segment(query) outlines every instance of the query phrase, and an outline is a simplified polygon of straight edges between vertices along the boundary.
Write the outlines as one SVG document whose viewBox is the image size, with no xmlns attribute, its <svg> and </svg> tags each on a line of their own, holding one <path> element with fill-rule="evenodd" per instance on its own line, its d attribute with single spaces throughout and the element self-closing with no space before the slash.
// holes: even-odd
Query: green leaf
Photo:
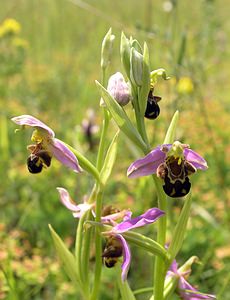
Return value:
<svg viewBox="0 0 230 300">
<path fill-rule="evenodd" d="M 110 112 L 113 118 L 122 132 L 124 132 L 127 137 L 137 146 L 143 151 L 146 151 L 146 145 L 137 130 L 128 117 L 124 110 L 109 93 L 97 80 L 96 82 L 97 86 L 100 92 L 102 97 L 106 104 L 106 105 Z"/>
<path fill-rule="evenodd" d="M 123 233 L 122 234 L 128 242 L 132 243 L 139 247 L 144 249 L 150 253 L 154 255 L 161 256 L 164 260 L 168 260 L 167 253 L 167 251 L 158 243 L 152 239 L 145 236 L 139 233 L 129 231 L 131 232 L 127 232 Z"/>
<path fill-rule="evenodd" d="M 163 144 L 172 144 L 175 140 L 176 129 L 179 117 L 179 111 L 176 111 L 174 114 L 170 124 L 167 131 Z"/>
<path fill-rule="evenodd" d="M 63 265 L 64 269 L 65 269 L 66 273 L 69 277 L 75 284 L 79 284 L 78 275 L 76 272 L 76 264 L 75 259 L 73 255 L 66 247 L 64 243 L 57 233 L 55 231 L 50 224 L 48 225 L 51 233 L 58 256 Z"/>
<path fill-rule="evenodd" d="M 186 196 L 185 201 L 185 203 L 182 210 L 180 215 L 172 237 L 172 241 L 170 245 L 168 250 L 168 254 L 170 258 L 170 262 L 172 262 L 174 258 L 175 258 L 181 247 L 183 242 L 187 225 L 188 220 L 189 218 L 192 201 L 191 193 L 190 193 Z"/>
<path fill-rule="evenodd" d="M 111 174 L 116 158 L 117 152 L 118 138 L 120 130 L 115 135 L 108 149 L 104 162 L 104 164 L 100 173 L 101 184 L 106 185 L 106 183 Z"/>
<path fill-rule="evenodd" d="M 140 112 L 141 116 L 144 116 L 146 108 L 148 95 L 150 90 L 150 77 L 149 58 L 149 53 L 148 48 L 146 43 L 144 43 L 143 62 L 143 76 L 142 85 L 140 88 L 139 98 L 139 102 Z"/>
</svg>

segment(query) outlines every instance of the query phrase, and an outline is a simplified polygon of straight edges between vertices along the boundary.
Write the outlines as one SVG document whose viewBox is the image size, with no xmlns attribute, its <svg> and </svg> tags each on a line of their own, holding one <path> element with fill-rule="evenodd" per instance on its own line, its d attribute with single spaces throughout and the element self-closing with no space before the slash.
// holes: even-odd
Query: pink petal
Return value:
<svg viewBox="0 0 230 300">
<path fill-rule="evenodd" d="M 63 142 L 58 139 L 54 138 L 52 144 L 50 144 L 50 148 L 52 152 L 56 159 L 66 166 L 72 169 L 76 172 L 82 172 L 82 170 L 75 155 L 73 153 Z"/>
<path fill-rule="evenodd" d="M 184 154 L 187 161 L 191 163 L 194 167 L 198 169 L 205 170 L 208 168 L 207 163 L 204 158 L 199 155 L 199 154 L 192 150 L 188 148 L 185 148 L 184 150 Z"/>
<path fill-rule="evenodd" d="M 11 119 L 14 122 L 19 125 L 24 126 L 36 127 L 41 128 L 47 131 L 50 136 L 52 137 L 56 136 L 55 135 L 52 129 L 50 128 L 42 122 L 34 117 L 29 115 L 20 115 L 22 116 L 15 117 Z"/>
<path fill-rule="evenodd" d="M 166 156 L 165 152 L 162 151 L 160 147 L 157 147 L 148 154 L 143 158 L 137 160 L 133 163 L 130 166 L 127 171 L 127 176 L 131 178 L 134 178 L 142 176 L 146 176 L 155 173 L 159 165 L 164 162 L 164 160 Z"/>
<path fill-rule="evenodd" d="M 148 210 L 143 214 L 135 218 L 126 220 L 115 226 L 112 231 L 118 233 L 122 233 L 130 230 L 136 228 L 141 227 L 154 222 L 160 217 L 165 214 L 164 212 L 157 208 L 152 208 Z"/>
<path fill-rule="evenodd" d="M 63 205 L 68 209 L 74 212 L 75 211 L 79 211 L 78 205 L 72 200 L 67 190 L 63 188 L 59 187 L 57 189 L 59 193 L 60 197 L 60 199 Z"/>
<path fill-rule="evenodd" d="M 119 234 L 115 236 L 121 241 L 123 249 L 123 262 L 121 268 L 122 268 L 122 272 L 121 277 L 122 275 L 122 279 L 124 282 L 127 278 L 127 276 L 129 269 L 131 261 L 131 253 L 128 245 L 126 241 L 122 235 Z"/>
<path fill-rule="evenodd" d="M 179 292 L 181 296 L 184 300 L 191 300 L 208 299 L 215 299 L 217 298 L 213 295 L 200 293 L 181 276 L 179 280 Z"/>
<path fill-rule="evenodd" d="M 60 197 L 60 199 L 63 205 L 72 212 L 74 217 L 76 218 L 80 218 L 84 213 L 92 208 L 93 204 L 83 203 L 77 205 L 71 198 L 67 190 L 63 188 L 58 187 L 57 189 L 59 193 Z"/>
</svg>

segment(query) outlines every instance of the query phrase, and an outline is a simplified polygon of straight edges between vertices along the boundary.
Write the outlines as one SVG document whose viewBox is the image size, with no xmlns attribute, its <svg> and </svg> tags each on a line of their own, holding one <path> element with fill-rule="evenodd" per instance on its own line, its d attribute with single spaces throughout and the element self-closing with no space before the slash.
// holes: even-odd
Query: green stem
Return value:
<svg viewBox="0 0 230 300">
<path fill-rule="evenodd" d="M 154 270 L 155 268 L 154 277 L 153 287 L 154 293 L 154 300 L 162 300 L 163 298 L 164 287 L 164 283 L 166 272 L 165 260 L 159 256 L 155 256 L 155 263 Z M 150 150 L 150 148 L 147 135 L 143 116 L 140 115 L 140 110 L 135 110 L 138 130 L 146 144 L 146 149 L 143 149 L 143 151 L 146 155 Z M 153 175 L 153 179 L 155 184 L 156 189 L 158 198 L 158 208 L 163 211 L 167 211 L 167 207 L 166 196 L 162 189 L 162 185 L 160 179 Z M 165 247 L 166 235 L 166 215 L 158 219 L 157 230 L 157 242 L 163 247 Z M 138 95 L 139 98 L 139 92 Z M 138 100 L 141 101 L 141 99 Z"/>
<path fill-rule="evenodd" d="M 101 239 L 101 235 L 100 231 L 96 228 L 95 229 L 95 266 L 94 281 L 93 288 L 90 300 L 96 300 L 98 297 L 98 293 L 99 293 L 101 274 L 102 262 L 101 255 L 102 257 Z M 102 203 L 103 193 L 102 191 L 99 191 L 97 195 L 96 204 L 96 216 L 95 221 L 100 223 L 101 219 Z"/>
<path fill-rule="evenodd" d="M 138 132 L 139 132 L 147 147 L 145 148 L 148 148 L 148 151 L 147 151 L 143 149 L 146 155 L 149 150 L 150 152 L 150 147 L 147 135 L 144 121 L 144 117 L 142 116 L 140 112 L 139 101 L 142 101 L 139 98 L 140 93 L 138 87 L 137 91 L 138 97 L 134 103 L 135 103 L 135 113 L 136 121 Z"/>
<path fill-rule="evenodd" d="M 136 299 L 131 289 L 130 288 L 128 283 L 127 280 L 123 281 L 122 282 L 121 273 L 121 266 L 118 262 L 116 266 L 117 276 L 117 281 L 118 285 L 121 295 L 121 299 L 124 300 L 136 300 Z"/>
<path fill-rule="evenodd" d="M 102 167 L 103 163 L 104 156 L 105 150 L 106 133 L 107 133 L 109 123 L 110 119 L 110 117 L 109 113 L 106 108 L 102 108 L 104 109 L 104 118 L 102 126 L 102 130 L 101 135 L 99 147 L 97 161 L 96 165 L 98 170 L 100 171 Z"/>
<path fill-rule="evenodd" d="M 137 290 L 136 290 L 132 293 L 135 295 L 146 293 L 150 293 L 151 292 L 152 293 L 153 292 L 153 288 L 151 287 L 147 287 L 145 288 L 141 288 Z"/>
<path fill-rule="evenodd" d="M 88 287 L 88 292 L 89 290 L 89 271 L 88 273 L 89 267 L 90 248 L 91 237 L 92 235 L 92 228 L 89 228 L 85 230 L 83 243 L 82 252 L 82 268 L 83 280 L 85 284 L 86 287 Z M 90 211 L 88 211 L 86 219 L 89 220 L 93 219 L 92 218 L 92 215 Z"/>
<path fill-rule="evenodd" d="M 84 286 L 84 280 L 82 264 L 82 252 L 83 234 L 83 230 L 84 230 L 83 226 L 87 216 L 87 211 L 79 220 L 79 222 L 77 228 L 76 234 L 75 249 L 75 253 L 77 269 L 77 272 L 79 276 L 80 283 Z"/>
<path fill-rule="evenodd" d="M 166 269 L 165 262 L 160 256 L 155 257 L 154 280 L 154 300 L 162 300 L 163 298 L 164 286 L 164 282 L 166 273 Z M 163 191 L 161 183 L 159 179 L 155 176 L 153 176 L 157 192 L 158 198 L 158 208 L 164 211 L 167 211 L 167 207 L 166 196 Z M 157 241 L 163 247 L 165 246 L 166 236 L 166 226 L 167 224 L 165 215 L 158 220 L 158 224 Z"/>
</svg>

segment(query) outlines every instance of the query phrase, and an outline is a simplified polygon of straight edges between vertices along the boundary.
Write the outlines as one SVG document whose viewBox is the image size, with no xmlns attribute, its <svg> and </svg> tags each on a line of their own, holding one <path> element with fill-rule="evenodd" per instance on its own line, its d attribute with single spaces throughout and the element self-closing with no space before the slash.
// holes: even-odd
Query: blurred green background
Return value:
<svg viewBox="0 0 230 300">
<path fill-rule="evenodd" d="M 182 263 L 193 255 L 197 255 L 202 263 L 195 266 L 190 282 L 198 285 L 201 291 L 218 294 L 218 299 L 230 299 L 230 241 L 229 226 L 230 222 L 229 157 L 229 115 L 230 111 L 228 81 L 230 73 L 230 49 L 228 45 L 230 23 L 227 0 L 162 1 L 156 0 L 79 1 L 55 0 L 1 0 L 0 25 L 0 174 L 0 299 L 75 299 L 76 288 L 69 282 L 58 263 L 49 233 L 47 224 L 51 224 L 69 246 L 73 246 L 76 221 L 60 203 L 55 187 L 61 186 L 68 189 L 73 198 L 80 202 L 83 196 L 89 192 L 94 182 L 89 175 L 76 175 L 53 160 L 52 167 L 35 176 L 27 172 L 26 161 L 28 154 L 26 147 L 30 142 L 30 130 L 14 133 L 16 126 L 10 121 L 11 117 L 23 114 L 30 114 L 42 120 L 55 130 L 57 136 L 83 152 L 91 161 L 95 161 L 99 133 L 95 133 L 93 149 L 88 143 L 81 125 L 89 108 L 95 111 L 95 125 L 101 126 L 101 109 L 99 105 L 100 97 L 93 81 L 101 78 L 100 61 L 101 41 L 111 26 L 116 37 L 111 64 L 107 77 L 118 71 L 123 72 L 119 55 L 120 34 L 123 30 L 127 37 L 131 35 L 142 43 L 146 41 L 149 47 L 152 69 L 163 67 L 171 79 L 158 84 L 156 94 L 162 96 L 160 117 L 155 121 L 146 121 L 153 147 L 161 143 L 171 118 L 177 108 L 181 113 L 176 139 L 188 144 L 207 159 L 209 166 L 208 172 L 201 172 L 192 178 L 193 186 L 193 206 L 187 234 L 178 260 Z M 122 135 L 120 142 L 119 158 L 105 193 L 105 202 L 114 206 L 135 208 L 135 215 L 154 205 L 157 199 L 150 178 L 131 180 L 126 179 L 126 169 L 137 156 L 132 146 Z M 151 285 L 149 259 L 140 250 L 132 248 L 134 258 L 129 277 L 133 290 Z M 111 289 L 115 289 L 113 270 L 103 270 L 102 300 L 119 299 L 117 293 L 111 298 Z M 181 202 L 172 200 L 169 204 L 172 211 L 168 235 L 176 222 Z M 9 18 L 17 21 L 21 27 L 4 35 L 5 22 Z M 153 227 L 144 229 L 146 234 L 151 233 Z M 136 299 L 146 299 L 147 295 L 138 295 Z M 127 111 L 132 114 L 130 106 Z M 111 130 L 115 132 L 115 125 Z"/>
</svg>

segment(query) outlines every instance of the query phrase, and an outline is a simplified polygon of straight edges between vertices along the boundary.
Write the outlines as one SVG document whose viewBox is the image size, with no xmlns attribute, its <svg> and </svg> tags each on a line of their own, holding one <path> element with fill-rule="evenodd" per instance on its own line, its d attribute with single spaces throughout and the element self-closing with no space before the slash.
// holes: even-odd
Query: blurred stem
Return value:
<svg viewBox="0 0 230 300">
<path fill-rule="evenodd" d="M 1 114 L 0 117 L 0 143 L 1 157 L 2 161 L 7 162 L 9 158 L 9 143 L 8 132 L 7 121 L 7 117 L 5 115 Z"/>
<path fill-rule="evenodd" d="M 145 288 L 141 288 L 134 291 L 133 294 L 136 295 L 146 293 L 150 293 L 151 292 L 152 293 L 153 292 L 153 288 L 151 287 L 147 287 Z"/>
<path fill-rule="evenodd" d="M 229 224 L 230 222 L 230 214 L 229 203 L 229 199 L 227 194 L 226 185 L 225 183 L 227 182 L 226 178 L 226 174 L 228 174 L 227 169 L 225 173 L 225 171 L 222 166 L 223 162 L 223 156 L 221 152 L 219 150 L 218 143 L 215 138 L 214 135 L 212 126 L 209 120 L 209 117 L 208 112 L 206 108 L 206 104 L 203 96 L 202 91 L 198 90 L 199 94 L 199 105 L 201 113 L 201 117 L 202 116 L 204 120 L 204 124 L 208 133 L 209 140 L 209 144 L 212 145 L 213 153 L 213 158 L 215 161 L 218 173 L 218 176 L 216 176 L 217 180 L 218 180 L 221 194 L 225 208 L 225 219 Z"/>
</svg>

